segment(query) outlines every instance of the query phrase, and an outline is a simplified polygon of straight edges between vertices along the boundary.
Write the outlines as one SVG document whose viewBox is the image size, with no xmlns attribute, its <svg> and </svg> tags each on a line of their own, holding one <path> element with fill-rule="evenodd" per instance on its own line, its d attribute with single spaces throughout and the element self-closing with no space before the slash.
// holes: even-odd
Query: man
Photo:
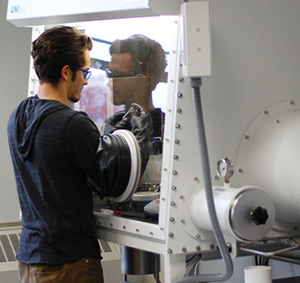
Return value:
<svg viewBox="0 0 300 283">
<path fill-rule="evenodd" d="M 21 283 L 40 282 L 71 283 L 76 282 L 103 283 L 100 250 L 94 232 L 94 224 L 92 194 L 92 187 L 103 197 L 110 194 L 111 187 L 107 180 L 119 179 L 115 171 L 106 168 L 115 168 L 110 164 L 116 160 L 111 145 L 106 147 L 105 140 L 101 138 L 98 129 L 85 113 L 75 111 L 68 107 L 68 101 L 77 102 L 80 98 L 82 88 L 86 85 L 91 74 L 89 52 L 92 47 L 91 38 L 70 27 L 61 26 L 46 30 L 32 45 L 32 54 L 34 65 L 40 84 L 37 95 L 24 100 L 11 115 L 8 125 L 8 135 L 22 215 L 22 229 L 18 254 Z M 147 141 L 146 127 L 142 130 L 138 127 L 146 121 L 139 117 L 133 120 L 139 123 L 132 123 L 133 132 L 140 135 L 144 133 Z M 121 169 L 127 168 L 128 164 L 118 164 Z"/>
<path fill-rule="evenodd" d="M 109 66 L 108 76 L 113 78 L 113 86 L 114 104 L 119 105 L 124 104 L 127 111 L 132 103 L 137 103 L 143 107 L 146 111 L 154 109 L 152 101 L 152 92 L 155 88 L 158 82 L 160 82 L 166 66 L 166 60 L 164 51 L 159 43 L 142 35 L 135 35 L 123 40 L 115 40 L 110 47 L 111 59 Z M 124 87 L 124 83 L 126 83 L 126 87 Z"/>
<path fill-rule="evenodd" d="M 110 48 L 111 60 L 107 74 L 112 80 L 111 86 L 113 91 L 113 103 L 116 105 L 125 105 L 125 111 L 129 110 L 132 103 L 137 103 L 150 113 L 153 121 L 154 137 L 161 137 L 163 133 L 163 116 L 160 109 L 155 109 L 152 99 L 152 92 L 156 87 L 156 86 L 162 79 L 166 65 L 166 58 L 164 50 L 159 43 L 143 35 L 134 35 L 124 40 L 117 40 L 113 42 Z M 108 123 L 114 124 L 121 116 L 116 115 L 114 119 L 109 119 Z"/>
</svg>

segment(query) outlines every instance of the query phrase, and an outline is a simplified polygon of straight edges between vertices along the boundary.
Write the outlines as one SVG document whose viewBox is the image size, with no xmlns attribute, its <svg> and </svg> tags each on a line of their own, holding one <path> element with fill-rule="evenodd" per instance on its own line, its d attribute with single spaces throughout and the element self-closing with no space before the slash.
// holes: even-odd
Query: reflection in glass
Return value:
<svg viewBox="0 0 300 283">
<path fill-rule="evenodd" d="M 166 85 L 168 67 L 165 69 L 172 40 L 170 30 L 171 25 L 175 26 L 175 19 L 170 17 L 154 17 L 150 18 L 131 19 L 114 21 L 101 21 L 97 27 L 88 27 L 85 32 L 93 38 L 94 45 L 91 54 L 91 69 L 93 74 L 88 83 L 88 85 L 83 88 L 81 100 L 75 105 L 75 109 L 86 112 L 95 123 L 100 130 L 106 119 L 119 111 L 127 111 L 130 107 L 132 103 L 137 103 L 151 114 L 154 126 L 152 151 L 148 166 L 141 180 L 141 186 L 146 183 L 151 183 L 159 186 L 160 182 L 162 149 L 165 109 L 166 111 L 167 83 Z M 158 56 L 151 54 L 151 49 L 157 44 L 162 51 L 162 56 Z M 133 40 L 126 40 L 134 35 Z M 166 33 L 164 29 L 170 31 Z M 145 40 L 149 44 L 144 44 Z M 155 57 L 159 58 L 155 61 Z"/>
</svg>

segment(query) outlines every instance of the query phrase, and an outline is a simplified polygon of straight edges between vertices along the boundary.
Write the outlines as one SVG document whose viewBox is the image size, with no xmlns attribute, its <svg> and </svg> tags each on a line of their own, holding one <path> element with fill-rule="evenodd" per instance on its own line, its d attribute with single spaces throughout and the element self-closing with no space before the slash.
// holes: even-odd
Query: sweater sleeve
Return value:
<svg viewBox="0 0 300 283">
<path fill-rule="evenodd" d="M 62 143 L 65 150 L 75 164 L 87 174 L 87 179 L 92 179 L 95 187 L 99 185 L 99 172 L 98 165 L 96 161 L 96 153 L 99 141 L 100 135 L 99 130 L 93 122 L 84 112 L 78 112 L 73 115 L 69 119 L 65 126 Z"/>
</svg>

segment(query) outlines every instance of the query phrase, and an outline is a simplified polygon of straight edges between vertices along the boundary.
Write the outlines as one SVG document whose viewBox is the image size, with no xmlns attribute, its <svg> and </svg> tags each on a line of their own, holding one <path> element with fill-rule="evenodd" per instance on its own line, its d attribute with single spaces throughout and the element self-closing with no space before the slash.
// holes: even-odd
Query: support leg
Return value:
<svg viewBox="0 0 300 283">
<path fill-rule="evenodd" d="M 186 265 L 185 261 L 186 259 L 186 255 L 182 254 L 174 255 L 170 254 L 172 255 L 164 255 L 164 264 L 165 278 L 164 283 L 171 283 L 175 280 L 183 277 L 184 274 L 186 269 Z"/>
</svg>

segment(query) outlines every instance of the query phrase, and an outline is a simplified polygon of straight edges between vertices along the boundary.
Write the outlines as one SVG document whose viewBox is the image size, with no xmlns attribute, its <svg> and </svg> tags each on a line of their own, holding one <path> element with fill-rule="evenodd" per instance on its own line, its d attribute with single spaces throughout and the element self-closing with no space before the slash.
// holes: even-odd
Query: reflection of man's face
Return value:
<svg viewBox="0 0 300 283">
<path fill-rule="evenodd" d="M 113 95 L 113 101 L 114 105 L 120 105 L 125 104 L 126 110 L 133 103 L 137 103 L 145 107 L 148 103 L 149 97 L 145 94 L 147 87 L 147 77 L 144 75 L 139 73 L 134 67 L 132 63 L 132 54 L 128 52 L 124 53 L 118 54 L 112 54 L 111 62 L 109 65 L 109 75 L 112 79 L 110 87 L 112 87 Z"/>
<path fill-rule="evenodd" d="M 131 67 L 132 61 L 132 54 L 128 52 L 124 52 L 126 53 L 115 54 L 117 53 L 112 54 L 111 61 L 109 65 L 109 69 L 112 71 L 121 72 L 125 74 L 131 75 L 132 73 L 132 65 Z"/>
<path fill-rule="evenodd" d="M 126 75 L 132 75 L 131 68 L 132 57 L 131 53 L 127 52 L 125 53 L 115 54 L 117 53 L 112 54 L 111 61 L 109 65 L 110 72 L 114 72 Z M 116 105 L 125 104 L 126 102 L 126 98 L 129 90 L 130 84 L 127 77 L 123 77 L 119 78 L 113 79 L 113 84 L 112 86 L 113 90 L 113 94 L 114 104 Z"/>
</svg>

